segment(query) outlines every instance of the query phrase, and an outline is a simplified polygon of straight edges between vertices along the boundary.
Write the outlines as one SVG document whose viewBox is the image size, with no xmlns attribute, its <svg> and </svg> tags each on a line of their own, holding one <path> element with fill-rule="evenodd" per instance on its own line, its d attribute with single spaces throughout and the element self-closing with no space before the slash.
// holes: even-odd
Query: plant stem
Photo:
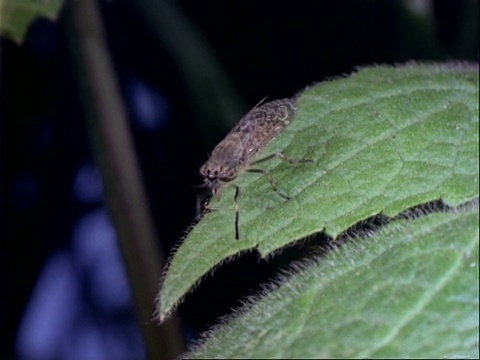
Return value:
<svg viewBox="0 0 480 360">
<path fill-rule="evenodd" d="M 106 43 L 99 8 L 95 0 L 70 1 L 69 15 L 72 37 L 70 44 L 72 48 L 72 59 L 75 64 L 82 97 L 84 101 L 85 114 L 89 121 L 89 129 L 96 159 L 100 167 L 103 179 L 105 196 L 112 220 L 115 226 L 119 243 L 130 281 L 134 302 L 141 328 L 145 338 L 149 359 L 172 359 L 179 355 L 183 348 L 183 341 L 176 318 L 172 318 L 161 326 L 151 321 L 155 308 L 154 304 L 164 261 L 159 249 L 149 208 L 133 146 L 133 140 L 129 131 L 127 116 Z"/>
</svg>

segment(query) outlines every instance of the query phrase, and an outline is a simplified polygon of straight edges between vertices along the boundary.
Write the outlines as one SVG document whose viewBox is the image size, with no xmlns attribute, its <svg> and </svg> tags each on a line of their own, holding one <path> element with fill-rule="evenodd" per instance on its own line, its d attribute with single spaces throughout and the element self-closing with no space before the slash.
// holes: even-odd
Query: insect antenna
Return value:
<svg viewBox="0 0 480 360">
<path fill-rule="evenodd" d="M 255 109 L 264 103 L 268 96 L 266 96 L 258 102 L 250 111 Z"/>
</svg>

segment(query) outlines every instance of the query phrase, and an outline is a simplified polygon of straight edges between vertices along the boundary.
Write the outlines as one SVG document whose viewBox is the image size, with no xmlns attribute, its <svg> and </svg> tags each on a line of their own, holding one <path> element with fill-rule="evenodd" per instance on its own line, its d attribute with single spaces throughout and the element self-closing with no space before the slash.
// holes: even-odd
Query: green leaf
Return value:
<svg viewBox="0 0 480 360">
<path fill-rule="evenodd" d="M 263 257 L 292 242 L 323 230 L 334 237 L 354 224 L 380 212 L 391 217 L 410 207 L 440 198 L 453 207 L 478 196 L 478 72 L 475 64 L 452 63 L 395 67 L 383 66 L 363 69 L 351 77 L 318 84 L 304 91 L 299 100 L 297 115 L 291 124 L 259 153 L 258 158 L 274 153 L 282 152 L 294 159 L 312 159 L 314 164 L 291 164 L 277 159 L 263 163 L 263 168 L 271 173 L 279 188 L 293 198 L 287 202 L 276 194 L 265 177 L 249 173 L 242 173 L 236 181 L 241 190 L 238 202 L 240 209 L 240 241 L 234 240 L 234 225 L 233 188 L 225 189 L 220 199 L 211 201 L 212 210 L 195 226 L 172 257 L 159 294 L 158 311 L 160 319 L 164 319 L 192 287 L 207 273 L 220 263 L 243 251 L 256 248 Z"/>
<path fill-rule="evenodd" d="M 5 36 L 18 43 L 21 43 L 25 38 L 28 28 L 35 19 L 40 16 L 48 18 L 52 20 L 56 19 L 64 0 L 0 0 L 0 35 Z"/>
<path fill-rule="evenodd" d="M 316 263 L 305 267 L 266 295 L 236 311 L 238 316 L 212 330 L 201 346 L 185 357 L 190 358 L 305 358 L 438 358 L 449 357 L 478 358 L 479 284 L 478 280 L 479 262 L 479 215 L 478 206 L 466 212 L 432 214 L 415 220 L 403 220 L 391 224 L 371 238 L 352 240 L 345 246 L 332 252 Z"/>
</svg>

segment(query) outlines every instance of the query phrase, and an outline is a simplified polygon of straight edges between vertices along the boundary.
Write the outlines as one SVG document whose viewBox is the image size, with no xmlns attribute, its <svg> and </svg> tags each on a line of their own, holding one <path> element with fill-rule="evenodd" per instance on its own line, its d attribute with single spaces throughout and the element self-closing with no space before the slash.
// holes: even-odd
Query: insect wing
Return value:
<svg viewBox="0 0 480 360">
<path fill-rule="evenodd" d="M 246 150 L 246 158 L 249 159 L 251 157 L 262 148 L 275 136 L 283 130 L 290 122 L 296 110 L 293 101 L 290 99 L 274 100 L 254 109 L 247 114 L 244 119 L 248 117 L 248 121 L 250 125 L 250 130 L 252 135 L 244 138 L 244 147 Z"/>
</svg>

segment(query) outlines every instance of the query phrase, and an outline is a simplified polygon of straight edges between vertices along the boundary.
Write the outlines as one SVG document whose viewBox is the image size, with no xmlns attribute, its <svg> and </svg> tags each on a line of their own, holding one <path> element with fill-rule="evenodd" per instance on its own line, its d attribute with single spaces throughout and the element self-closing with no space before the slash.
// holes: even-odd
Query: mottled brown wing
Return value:
<svg viewBox="0 0 480 360">
<path fill-rule="evenodd" d="M 269 102 L 257 107 L 252 110 L 239 122 L 237 131 L 244 131 L 242 143 L 245 151 L 245 162 L 249 159 L 262 148 L 275 136 L 285 128 L 291 122 L 296 110 L 294 99 L 287 98 Z"/>
</svg>

